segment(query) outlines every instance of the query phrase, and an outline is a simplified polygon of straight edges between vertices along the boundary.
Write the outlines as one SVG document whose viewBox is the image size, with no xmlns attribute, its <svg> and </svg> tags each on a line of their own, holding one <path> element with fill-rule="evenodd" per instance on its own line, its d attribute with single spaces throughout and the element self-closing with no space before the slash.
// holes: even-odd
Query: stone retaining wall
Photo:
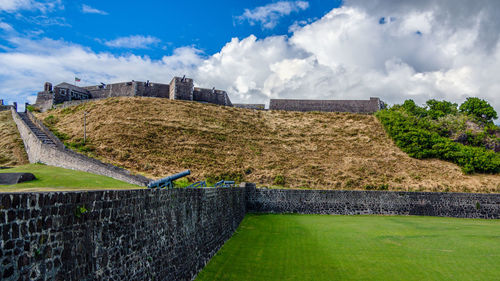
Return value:
<svg viewBox="0 0 500 281">
<path fill-rule="evenodd" d="M 245 215 L 245 188 L 203 188 L 205 189 L 139 190 L 73 192 L 28 193 L 0 194 L 0 229 L 2 237 L 0 241 L 0 280 L 191 280 L 203 267 L 233 233 Z"/>
<path fill-rule="evenodd" d="M 103 163 L 97 160 L 72 151 L 64 147 L 60 147 L 59 143 L 55 147 L 42 143 L 30 129 L 15 110 L 12 110 L 12 115 L 24 144 L 30 163 L 35 163 L 40 162 L 49 165 L 70 169 L 83 171 L 106 176 L 137 185 L 146 186 L 150 179 L 139 175 L 132 175 L 129 171 L 109 164 Z M 39 122 L 36 127 L 44 126 Z"/>
<path fill-rule="evenodd" d="M 364 191 L 315 190 L 265 189 L 248 188 L 247 197 L 247 208 L 250 212 L 269 213 L 331 214 L 349 215 L 364 214 L 401 215 L 416 215 L 450 217 L 496 219 L 500 219 L 500 194 L 456 193 L 421 192 Z"/>
<path fill-rule="evenodd" d="M 235 188 L 214 188 L 154 190 L 149 189 L 69 192 L 19 193 L 0 193 L 0 279 L 5 280 L 191 280 L 234 232 L 247 212 L 276 213 L 419 215 L 500 219 L 500 194 L 429 193 L 413 192 L 256 189 L 254 183 Z"/>
</svg>

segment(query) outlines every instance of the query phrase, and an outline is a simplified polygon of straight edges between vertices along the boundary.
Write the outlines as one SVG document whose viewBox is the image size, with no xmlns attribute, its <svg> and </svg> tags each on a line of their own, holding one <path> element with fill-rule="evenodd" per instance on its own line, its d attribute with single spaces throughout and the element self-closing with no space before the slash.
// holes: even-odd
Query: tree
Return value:
<svg viewBox="0 0 500 281">
<path fill-rule="evenodd" d="M 457 107 L 459 106 L 455 103 L 453 103 L 446 101 L 440 101 L 433 99 L 426 101 L 426 104 L 428 108 L 428 115 L 433 119 L 437 119 L 444 116 L 449 115 L 454 115 L 458 112 Z"/>
<path fill-rule="evenodd" d="M 410 99 L 407 99 L 400 107 L 404 109 L 407 113 L 411 114 L 417 117 L 423 117 L 427 116 L 427 112 L 426 109 L 417 105 L 416 105 L 414 101 Z"/>
<path fill-rule="evenodd" d="M 462 112 L 476 117 L 480 119 L 488 122 L 498 118 L 497 113 L 491 105 L 487 101 L 480 99 L 476 97 L 469 97 L 460 107 L 460 112 Z"/>
</svg>

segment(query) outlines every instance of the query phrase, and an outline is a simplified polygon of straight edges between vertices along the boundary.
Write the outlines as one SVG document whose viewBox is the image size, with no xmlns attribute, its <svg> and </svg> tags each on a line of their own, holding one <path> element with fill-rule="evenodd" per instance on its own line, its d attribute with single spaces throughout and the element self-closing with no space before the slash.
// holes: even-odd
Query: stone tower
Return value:
<svg viewBox="0 0 500 281">
<path fill-rule="evenodd" d="M 174 77 L 170 83 L 169 96 L 170 100 L 188 100 L 192 101 L 193 99 L 193 92 L 194 88 L 193 79 L 189 78 L 182 77 L 182 78 L 178 77 Z"/>
</svg>

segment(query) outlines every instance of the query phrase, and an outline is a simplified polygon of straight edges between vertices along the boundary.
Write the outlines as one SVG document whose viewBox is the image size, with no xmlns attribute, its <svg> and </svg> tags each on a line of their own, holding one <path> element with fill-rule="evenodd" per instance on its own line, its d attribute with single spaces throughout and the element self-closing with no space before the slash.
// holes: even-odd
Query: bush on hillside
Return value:
<svg viewBox="0 0 500 281">
<path fill-rule="evenodd" d="M 420 107 L 411 100 L 407 100 L 403 105 L 396 105 L 391 108 L 379 111 L 377 116 L 387 132 L 399 147 L 410 156 L 418 159 L 437 158 L 455 163 L 461 167 L 464 172 L 469 173 L 479 172 L 486 173 L 500 173 L 500 154 L 485 148 L 484 141 L 493 137 L 487 132 L 493 128 L 487 124 L 481 132 L 463 131 L 456 132 L 453 130 L 464 130 L 467 119 L 462 116 L 457 116 L 456 104 L 431 100 L 427 103 L 427 107 Z M 449 138 L 453 134 L 458 134 L 465 137 L 459 142 Z M 451 125 L 444 127 L 443 122 Z"/>
</svg>

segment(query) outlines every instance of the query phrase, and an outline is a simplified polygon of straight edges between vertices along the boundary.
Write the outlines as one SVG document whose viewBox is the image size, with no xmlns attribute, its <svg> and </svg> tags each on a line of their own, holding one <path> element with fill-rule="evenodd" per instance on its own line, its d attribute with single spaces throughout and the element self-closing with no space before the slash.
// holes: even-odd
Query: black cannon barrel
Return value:
<svg viewBox="0 0 500 281">
<path fill-rule="evenodd" d="M 185 170 L 185 171 L 172 175 L 166 177 L 158 180 L 152 181 L 148 184 L 148 186 L 149 188 L 166 185 L 177 179 L 190 175 L 190 170 Z"/>
</svg>

